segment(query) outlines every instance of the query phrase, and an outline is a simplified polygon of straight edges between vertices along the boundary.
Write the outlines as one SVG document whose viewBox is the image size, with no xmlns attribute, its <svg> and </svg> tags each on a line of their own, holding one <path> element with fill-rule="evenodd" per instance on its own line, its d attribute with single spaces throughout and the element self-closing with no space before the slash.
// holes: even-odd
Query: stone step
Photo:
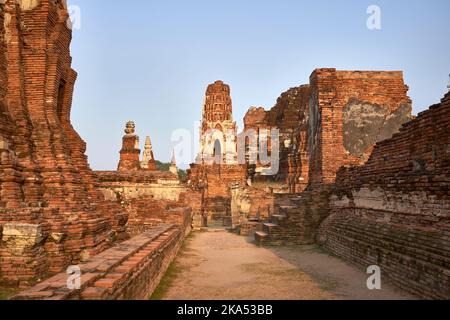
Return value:
<svg viewBox="0 0 450 320">
<path fill-rule="evenodd" d="M 271 228 L 278 227 L 278 224 L 272 223 L 264 223 L 263 225 L 268 228 Z"/>
<path fill-rule="evenodd" d="M 272 218 L 278 220 L 283 220 L 287 219 L 287 215 L 283 214 L 279 214 L 275 215 L 272 215 Z"/>
<path fill-rule="evenodd" d="M 260 231 L 256 231 L 255 233 L 255 237 L 262 238 L 267 238 L 269 236 L 266 232 Z"/>
<path fill-rule="evenodd" d="M 273 233 L 273 229 L 279 227 L 279 225 L 274 223 L 264 223 L 263 226 L 263 231 L 268 234 L 271 235 Z"/>
<path fill-rule="evenodd" d="M 227 228 L 223 227 L 224 228 L 202 228 L 208 232 L 217 233 L 223 232 L 227 232 Z"/>
<path fill-rule="evenodd" d="M 256 231 L 254 235 L 256 244 L 259 246 L 265 245 L 263 244 L 269 240 L 269 234 L 265 233 L 267 232 L 260 231 Z"/>
<path fill-rule="evenodd" d="M 294 209 L 297 207 L 293 206 L 282 206 L 278 207 L 282 210 L 285 210 L 283 211 L 288 210 Z"/>
</svg>

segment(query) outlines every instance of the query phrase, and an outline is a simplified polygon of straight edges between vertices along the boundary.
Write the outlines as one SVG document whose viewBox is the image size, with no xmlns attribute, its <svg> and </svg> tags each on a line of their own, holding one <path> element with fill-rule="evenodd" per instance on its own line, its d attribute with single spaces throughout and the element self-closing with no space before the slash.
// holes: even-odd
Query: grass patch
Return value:
<svg viewBox="0 0 450 320">
<path fill-rule="evenodd" d="M 17 289 L 12 289 L 0 288 L 0 300 L 8 300 L 12 297 L 20 291 Z"/>
<path fill-rule="evenodd" d="M 193 251 L 188 246 L 191 241 L 195 235 L 192 232 L 184 241 L 181 247 L 177 257 L 170 265 L 166 273 L 162 279 L 160 283 L 150 298 L 150 300 L 162 300 L 177 277 L 183 270 L 182 269 L 177 262 L 178 257 L 184 256 Z"/>
<path fill-rule="evenodd" d="M 181 269 L 177 264 L 175 260 L 174 262 L 172 262 L 163 278 L 155 291 L 151 297 L 150 300 L 162 300 L 174 281 L 181 272 Z"/>
</svg>

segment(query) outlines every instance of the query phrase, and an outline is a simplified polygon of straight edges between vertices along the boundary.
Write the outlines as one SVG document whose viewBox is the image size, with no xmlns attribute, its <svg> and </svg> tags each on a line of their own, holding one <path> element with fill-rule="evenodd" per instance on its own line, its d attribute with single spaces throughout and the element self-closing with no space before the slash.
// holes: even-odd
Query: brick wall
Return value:
<svg viewBox="0 0 450 320">
<path fill-rule="evenodd" d="M 293 88 L 284 93 L 278 98 L 277 103 L 269 112 L 269 123 L 280 130 L 280 169 L 276 179 L 285 182 L 288 186 L 288 191 L 291 193 L 301 192 L 305 189 L 308 183 L 308 163 L 309 159 L 308 154 L 308 131 L 309 109 L 310 89 L 310 85 L 304 85 L 299 87 Z"/>
<path fill-rule="evenodd" d="M 277 99 L 277 103 L 271 110 L 267 111 L 262 108 L 258 108 L 254 107 L 250 108 L 244 118 L 244 131 L 254 130 L 257 140 L 261 132 L 265 132 L 272 129 L 278 129 L 280 134 L 279 158 L 280 164 L 279 171 L 272 178 L 285 184 L 287 192 L 300 192 L 306 188 L 308 181 L 308 150 L 307 146 L 308 140 L 308 120 L 310 88 L 307 84 L 302 86 L 292 88 L 285 92 Z M 256 162 L 256 167 L 255 174 L 252 175 L 255 180 L 264 181 L 257 176 L 268 166 L 263 166 L 260 162 Z M 259 145 L 257 149 L 247 151 L 256 154 L 259 152 Z"/>
<path fill-rule="evenodd" d="M 223 164 L 207 165 L 200 165 L 194 164 L 188 172 L 189 187 L 195 190 L 199 190 L 202 194 L 202 214 L 209 220 L 223 221 L 227 225 L 231 224 L 231 185 L 237 182 L 244 184 L 246 183 L 246 165 L 227 165 Z"/>
<path fill-rule="evenodd" d="M 313 184 L 322 183 L 333 183 L 337 172 L 341 166 L 363 164 L 371 153 L 374 144 L 390 137 L 397 132 L 401 125 L 410 120 L 411 108 L 411 101 L 407 95 L 408 87 L 404 84 L 402 72 L 344 71 L 337 71 L 333 69 L 316 69 L 310 77 L 311 93 L 310 107 L 309 152 L 311 157 L 310 168 L 310 180 Z"/>
<path fill-rule="evenodd" d="M 4 15 L 3 6 L 4 5 L 0 4 L 0 110 L 3 110 L 3 104 L 5 103 L 5 99 L 7 82 L 6 75 L 7 75 L 6 68 L 6 58 L 5 54 L 6 50 L 5 41 L 5 37 L 4 24 L 5 26 Z"/>
<path fill-rule="evenodd" d="M 136 235 L 147 230 L 152 227 L 162 223 L 168 223 L 181 226 L 186 225 L 191 226 L 192 220 L 192 215 L 196 213 L 196 208 L 184 194 L 191 192 L 186 185 L 181 183 L 177 175 L 167 172 L 140 170 L 142 171 L 100 171 L 94 172 L 99 181 L 98 187 L 102 192 L 107 200 L 113 203 L 119 204 L 128 215 L 127 232 L 131 236 Z M 186 218 L 190 222 L 185 222 Z"/>
<path fill-rule="evenodd" d="M 421 114 L 414 120 L 404 125 L 399 132 L 390 139 L 377 144 L 367 164 L 363 166 L 343 169 L 339 172 L 333 194 L 330 199 L 331 214 L 321 227 L 319 239 L 323 245 L 337 255 L 365 268 L 371 265 L 377 265 L 381 267 L 384 277 L 402 288 L 422 297 L 450 299 L 450 195 L 448 187 L 450 179 L 450 92 L 440 104 Z"/>
</svg>

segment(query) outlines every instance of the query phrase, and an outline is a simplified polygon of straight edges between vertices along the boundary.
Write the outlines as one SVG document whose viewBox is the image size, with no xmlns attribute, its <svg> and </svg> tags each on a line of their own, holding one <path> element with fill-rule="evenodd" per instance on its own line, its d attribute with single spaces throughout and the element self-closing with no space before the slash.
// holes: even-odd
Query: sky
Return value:
<svg viewBox="0 0 450 320">
<path fill-rule="evenodd" d="M 170 141 L 172 133 L 179 128 L 197 132 L 206 85 L 220 79 L 231 86 L 234 116 L 241 131 L 243 117 L 250 106 L 273 107 L 280 94 L 292 87 L 308 83 L 310 75 L 315 68 L 335 68 L 339 70 L 403 70 L 415 114 L 440 101 L 447 90 L 450 70 L 450 0 L 444 0 L 369 0 L 308 0 L 228 0 L 224 1 L 198 0 L 145 0 L 123 1 L 99 0 L 68 0 L 72 13 L 79 10 L 80 14 L 73 17 L 77 22 L 71 47 L 74 68 L 79 74 L 75 89 L 72 111 L 72 124 L 87 143 L 89 162 L 94 170 L 116 170 L 125 122 L 134 119 L 142 148 L 146 137 L 151 135 L 155 157 L 162 161 L 169 162 L 175 142 Z M 367 8 L 372 5 L 379 6 L 381 29 L 372 30 L 367 27 Z"/>
</svg>

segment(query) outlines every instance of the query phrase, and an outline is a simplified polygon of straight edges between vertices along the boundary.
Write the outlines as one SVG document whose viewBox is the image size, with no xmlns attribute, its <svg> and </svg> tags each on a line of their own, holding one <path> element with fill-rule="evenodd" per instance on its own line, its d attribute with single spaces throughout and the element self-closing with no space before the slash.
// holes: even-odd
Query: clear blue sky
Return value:
<svg viewBox="0 0 450 320">
<path fill-rule="evenodd" d="M 280 94 L 291 87 L 307 83 L 312 70 L 321 67 L 332 67 L 345 70 L 403 70 L 416 113 L 439 101 L 446 91 L 450 69 L 450 0 L 415 1 L 397 0 L 376 1 L 352 0 L 333 1 L 315 0 L 229 0 L 223 1 L 201 0 L 156 1 L 152 0 L 119 1 L 103 0 L 69 0 L 69 4 L 79 6 L 81 10 L 81 30 L 75 30 L 72 45 L 73 66 L 79 74 L 74 96 L 72 116 L 74 126 L 88 144 L 89 161 L 94 169 L 116 169 L 124 126 L 126 120 L 135 120 L 142 145 L 147 134 L 152 137 L 156 158 L 168 162 L 173 145 L 170 141 L 172 130 L 179 128 L 194 130 L 194 122 L 200 120 L 204 92 L 208 83 L 221 79 L 231 85 L 235 118 L 241 129 L 243 116 L 250 106 L 272 107 Z M 382 30 L 372 31 L 366 27 L 368 5 L 376 4 L 381 8 Z"/>
</svg>

